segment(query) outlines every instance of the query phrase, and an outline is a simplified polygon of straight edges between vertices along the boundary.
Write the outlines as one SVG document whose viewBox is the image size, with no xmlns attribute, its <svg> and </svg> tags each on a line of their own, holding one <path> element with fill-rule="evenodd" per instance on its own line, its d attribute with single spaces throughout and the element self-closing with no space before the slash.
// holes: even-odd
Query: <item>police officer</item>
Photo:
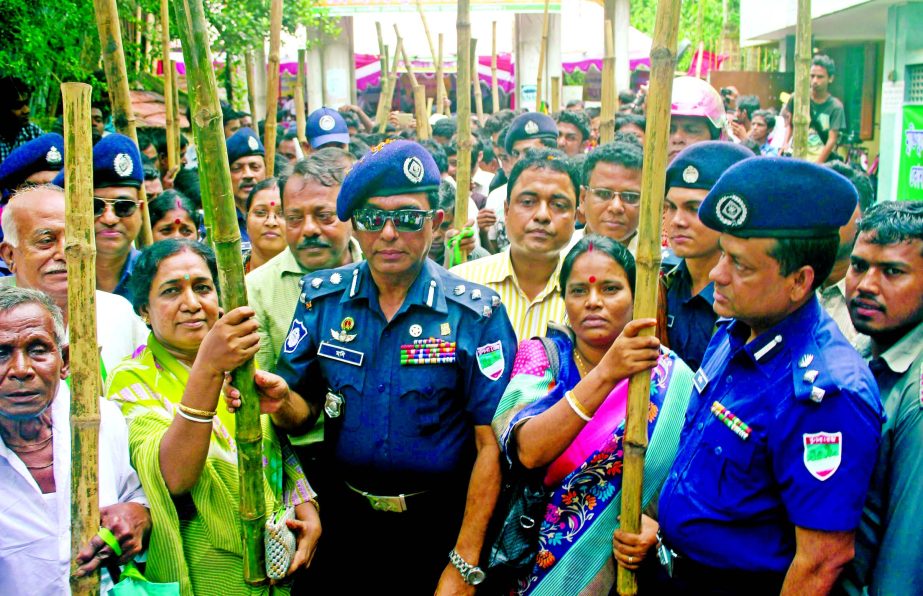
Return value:
<svg viewBox="0 0 923 596">
<path fill-rule="evenodd" d="M 257 183 L 265 179 L 267 173 L 265 163 L 265 149 L 257 134 L 252 128 L 238 128 L 226 141 L 232 186 L 236 208 L 237 221 L 242 240 L 242 252 L 249 252 L 250 246 L 250 240 L 247 230 L 247 200 L 250 193 Z"/>
<path fill-rule="evenodd" d="M 838 228 L 848 221 L 858 201 L 854 187 L 842 176 L 813 164 L 780 158 L 750 158 L 730 167 L 711 190 L 698 212 L 703 224 L 720 232 L 721 257 L 711 273 L 716 314 L 733 319 L 719 324 L 697 372 L 677 456 L 661 494 L 659 512 L 663 541 L 661 554 L 672 562 L 672 577 L 663 588 L 663 593 L 732 594 L 826 594 L 853 553 L 853 544 L 878 447 L 883 414 L 875 381 L 869 370 L 818 303 L 815 290 L 828 275 L 836 257 Z"/>
<path fill-rule="evenodd" d="M 353 593 L 370 593 L 390 584 L 401 594 L 471 593 L 484 576 L 478 565 L 485 531 L 499 488 L 499 450 L 489 424 L 508 380 L 516 346 L 515 334 L 496 293 L 452 275 L 427 258 L 429 244 L 444 215 L 432 208 L 440 180 L 437 166 L 424 147 L 410 141 L 394 141 L 376 147 L 353 167 L 345 179 L 336 202 L 339 219 L 350 220 L 367 261 L 305 275 L 299 304 L 275 371 L 308 403 L 311 414 L 304 422 L 311 425 L 322 408 L 326 415 L 325 438 L 339 482 L 324 502 L 327 569 L 320 571 Z"/>
<path fill-rule="evenodd" d="M 56 133 L 46 133 L 37 138 L 27 142 L 14 149 L 7 158 L 0 163 L 0 192 L 2 192 L 4 204 L 13 192 L 26 185 L 37 185 L 51 182 L 63 167 L 64 138 Z"/>
</svg>

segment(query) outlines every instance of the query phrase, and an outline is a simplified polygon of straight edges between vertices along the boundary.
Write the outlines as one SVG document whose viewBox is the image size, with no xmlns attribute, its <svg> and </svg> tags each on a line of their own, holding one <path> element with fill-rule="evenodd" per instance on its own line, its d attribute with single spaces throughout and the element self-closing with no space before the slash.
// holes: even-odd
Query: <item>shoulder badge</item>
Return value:
<svg viewBox="0 0 923 596">
<path fill-rule="evenodd" d="M 482 374 L 492 381 L 498 380 L 503 374 L 505 367 L 505 361 L 501 341 L 497 341 L 476 348 L 476 354 L 478 366 Z"/>
<path fill-rule="evenodd" d="M 842 432 L 833 433 L 820 432 L 803 434 L 804 464 L 809 473 L 820 481 L 825 481 L 832 477 L 839 467 L 842 459 L 843 437 Z"/>
<path fill-rule="evenodd" d="M 287 337 L 283 348 L 283 352 L 288 354 L 293 353 L 298 346 L 304 339 L 307 335 L 306 329 L 302 322 L 296 319 L 293 322 Z"/>
</svg>

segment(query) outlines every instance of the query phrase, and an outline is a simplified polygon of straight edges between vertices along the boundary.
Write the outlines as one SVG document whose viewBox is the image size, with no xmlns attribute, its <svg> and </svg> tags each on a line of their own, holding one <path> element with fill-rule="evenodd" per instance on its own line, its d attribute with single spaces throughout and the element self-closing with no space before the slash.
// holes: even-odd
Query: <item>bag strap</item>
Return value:
<svg viewBox="0 0 923 596">
<path fill-rule="evenodd" d="M 536 338 L 542 343 L 547 356 L 552 374 L 555 379 L 557 379 L 561 369 L 560 354 L 555 342 L 546 336 L 541 336 Z"/>
</svg>

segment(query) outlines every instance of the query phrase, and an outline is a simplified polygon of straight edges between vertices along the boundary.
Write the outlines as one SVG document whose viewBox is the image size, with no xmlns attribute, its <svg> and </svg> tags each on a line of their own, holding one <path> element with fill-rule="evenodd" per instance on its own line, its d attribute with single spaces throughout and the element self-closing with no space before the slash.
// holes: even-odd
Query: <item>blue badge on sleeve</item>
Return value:
<svg viewBox="0 0 923 596">
<path fill-rule="evenodd" d="M 288 354 L 293 353 L 300 343 L 307 335 L 306 329 L 302 322 L 296 319 L 293 323 L 288 334 L 283 348 L 283 352 Z"/>
<path fill-rule="evenodd" d="M 325 342 L 321 341 L 318 347 L 318 356 L 338 361 L 358 367 L 363 365 L 364 353 Z"/>
</svg>

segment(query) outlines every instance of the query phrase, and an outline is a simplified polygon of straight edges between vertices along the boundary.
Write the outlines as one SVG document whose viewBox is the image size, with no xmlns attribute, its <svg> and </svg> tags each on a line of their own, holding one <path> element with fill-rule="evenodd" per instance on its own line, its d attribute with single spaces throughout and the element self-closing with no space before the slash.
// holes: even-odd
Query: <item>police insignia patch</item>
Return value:
<svg viewBox="0 0 923 596">
<path fill-rule="evenodd" d="M 539 127 L 537 123 L 533 120 L 529 120 L 524 126 L 524 130 L 528 135 L 533 135 L 539 132 Z"/>
<path fill-rule="evenodd" d="M 59 150 L 52 145 L 46 154 L 45 158 L 47 163 L 54 165 L 61 163 L 63 157 Z"/>
<path fill-rule="evenodd" d="M 283 352 L 288 353 L 293 353 L 294 351 L 307 335 L 305 326 L 303 324 L 300 320 L 293 321 L 293 322 L 283 348 Z"/>
<path fill-rule="evenodd" d="M 422 181 L 425 173 L 423 165 L 419 158 L 414 156 L 408 158 L 404 161 L 403 168 L 404 174 L 410 182 L 417 184 Z"/>
<path fill-rule="evenodd" d="M 133 164 L 130 156 L 125 153 L 118 153 L 114 159 L 113 165 L 115 173 L 121 177 L 127 177 L 131 175 L 133 171 Z"/>
<path fill-rule="evenodd" d="M 476 348 L 476 355 L 479 369 L 484 376 L 493 381 L 498 380 L 503 374 L 505 367 L 505 361 L 501 342 L 498 341 Z"/>
<path fill-rule="evenodd" d="M 699 170 L 694 166 L 690 165 L 683 171 L 682 175 L 683 181 L 688 184 L 693 184 L 697 182 L 699 178 Z"/>
<path fill-rule="evenodd" d="M 329 131 L 333 129 L 335 125 L 335 121 L 333 117 L 329 115 L 324 115 L 319 119 L 318 126 L 324 131 Z"/>
<path fill-rule="evenodd" d="M 747 205 L 743 198 L 735 194 L 728 194 L 718 199 L 715 209 L 716 216 L 720 222 L 726 226 L 733 228 L 739 228 L 746 224 L 748 216 L 748 210 Z"/>
<path fill-rule="evenodd" d="M 248 147 L 253 151 L 258 151 L 259 149 L 259 143 L 256 137 L 250 136 L 248 139 L 247 144 L 248 142 Z"/>
<path fill-rule="evenodd" d="M 836 472 L 840 465 L 842 458 L 843 437 L 842 432 L 832 433 L 821 432 L 817 433 L 803 433 L 804 459 L 804 464 L 809 473 L 820 481 L 826 481 Z"/>
</svg>

